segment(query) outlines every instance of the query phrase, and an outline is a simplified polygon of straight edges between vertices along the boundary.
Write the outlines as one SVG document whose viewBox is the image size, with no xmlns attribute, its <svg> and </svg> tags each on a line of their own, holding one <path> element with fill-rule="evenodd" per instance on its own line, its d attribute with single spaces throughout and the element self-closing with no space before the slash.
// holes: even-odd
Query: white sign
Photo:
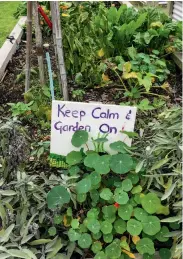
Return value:
<svg viewBox="0 0 183 259">
<path fill-rule="evenodd" d="M 136 107 L 124 106 L 112 105 L 96 103 L 82 103 L 78 102 L 56 101 L 52 101 L 52 110 L 51 133 L 51 153 L 65 156 L 70 152 L 74 150 L 78 150 L 81 148 L 76 148 L 71 144 L 71 140 L 73 135 L 75 131 L 80 130 L 86 130 L 89 134 L 89 140 L 87 143 L 90 150 L 93 150 L 94 148 L 91 138 L 95 139 L 100 138 L 107 135 L 108 141 L 104 143 L 104 148 L 107 152 L 112 153 L 112 151 L 109 146 L 110 143 L 121 140 L 130 146 L 131 144 L 131 140 L 126 134 L 122 134 L 121 131 L 127 131 L 132 132 L 134 129 L 135 120 L 136 116 Z M 83 147 L 86 150 L 85 144 Z"/>
</svg>

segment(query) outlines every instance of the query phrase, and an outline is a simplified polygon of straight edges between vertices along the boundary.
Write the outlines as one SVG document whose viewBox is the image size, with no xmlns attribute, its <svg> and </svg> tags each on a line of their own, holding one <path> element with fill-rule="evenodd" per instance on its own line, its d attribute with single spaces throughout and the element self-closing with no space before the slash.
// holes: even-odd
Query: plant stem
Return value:
<svg viewBox="0 0 183 259">
<path fill-rule="evenodd" d="M 125 90 L 128 91 L 128 90 L 125 85 L 122 79 L 115 69 L 112 69 L 118 77 L 120 80 Z"/>
<path fill-rule="evenodd" d="M 160 97 L 161 98 L 166 99 L 166 97 L 162 95 L 160 95 L 153 93 L 141 92 L 141 94 L 146 94 Z"/>
</svg>

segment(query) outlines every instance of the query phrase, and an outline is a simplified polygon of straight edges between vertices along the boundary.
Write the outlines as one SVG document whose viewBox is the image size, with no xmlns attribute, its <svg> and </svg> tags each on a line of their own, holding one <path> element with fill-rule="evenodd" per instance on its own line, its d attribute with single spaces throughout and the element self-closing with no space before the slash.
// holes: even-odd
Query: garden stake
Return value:
<svg viewBox="0 0 183 259">
<path fill-rule="evenodd" d="M 41 6 L 39 4 L 38 9 L 39 13 L 40 13 L 49 27 L 51 30 L 52 28 L 52 23 L 48 17 L 45 13 Z"/>
<path fill-rule="evenodd" d="M 55 21 L 54 27 L 55 25 L 56 42 L 58 57 L 59 68 L 60 72 L 62 87 L 62 89 L 64 100 L 65 101 L 69 100 L 68 90 L 66 72 L 64 58 L 63 48 L 62 39 L 61 23 L 60 19 L 60 15 L 59 2 L 55 1 L 53 1 L 53 12 L 55 15 Z"/>
<path fill-rule="evenodd" d="M 51 96 L 53 101 L 55 99 L 54 96 L 54 88 L 53 81 L 52 72 L 51 65 L 50 56 L 48 51 L 46 51 L 46 57 L 48 69 L 49 76 L 50 88 Z"/>
<path fill-rule="evenodd" d="M 38 5 L 36 0 L 35 2 L 33 2 L 34 13 L 33 11 L 35 27 L 36 45 L 37 55 L 38 60 L 39 72 L 40 81 L 41 85 L 45 85 L 44 67 L 43 58 L 43 57 L 42 34 L 40 26 L 39 16 L 38 11 Z"/>
<path fill-rule="evenodd" d="M 33 2 L 29 1 L 27 3 L 27 29 L 26 46 L 26 59 L 25 76 L 25 92 L 27 92 L 29 90 L 30 86 L 30 58 L 32 42 L 32 3 Z"/>
</svg>

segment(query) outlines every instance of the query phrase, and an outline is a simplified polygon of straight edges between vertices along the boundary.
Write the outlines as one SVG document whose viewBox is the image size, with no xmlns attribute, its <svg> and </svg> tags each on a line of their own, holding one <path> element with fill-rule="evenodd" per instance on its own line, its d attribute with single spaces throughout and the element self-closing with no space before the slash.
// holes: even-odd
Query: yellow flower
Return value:
<svg viewBox="0 0 183 259">
<path fill-rule="evenodd" d="M 109 75 L 102 74 L 102 80 L 105 82 L 109 82 L 110 80 L 108 76 Z"/>
<path fill-rule="evenodd" d="M 71 15 L 64 13 L 62 13 L 63 18 L 64 17 L 67 17 Z"/>
</svg>

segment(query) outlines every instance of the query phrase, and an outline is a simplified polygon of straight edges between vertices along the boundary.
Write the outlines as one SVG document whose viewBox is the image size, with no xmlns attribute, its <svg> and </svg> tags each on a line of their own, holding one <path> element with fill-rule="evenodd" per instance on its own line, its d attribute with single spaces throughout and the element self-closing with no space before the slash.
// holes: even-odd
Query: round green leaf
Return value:
<svg viewBox="0 0 183 259">
<path fill-rule="evenodd" d="M 98 220 L 94 219 L 89 219 L 88 222 L 87 227 L 92 233 L 97 234 L 99 232 L 100 228 L 100 224 Z"/>
<path fill-rule="evenodd" d="M 53 221 L 54 219 L 54 224 L 60 224 L 62 222 L 63 218 L 63 216 L 59 215 L 55 215 Z"/>
<path fill-rule="evenodd" d="M 133 188 L 131 191 L 132 194 L 137 194 L 142 192 L 142 188 L 141 185 L 138 185 L 134 187 Z"/>
<path fill-rule="evenodd" d="M 104 215 L 103 218 L 103 219 L 109 221 L 107 222 L 113 223 L 116 219 L 116 215 L 114 215 L 110 217 L 108 217 Z"/>
<path fill-rule="evenodd" d="M 71 166 L 73 167 L 69 168 L 69 174 L 72 176 L 78 174 L 80 172 L 80 168 L 77 166 Z"/>
<path fill-rule="evenodd" d="M 171 257 L 171 251 L 169 249 L 165 248 L 161 248 L 159 251 L 160 258 L 163 259 L 170 259 Z"/>
<path fill-rule="evenodd" d="M 50 227 L 48 230 L 49 235 L 51 236 L 55 236 L 57 232 L 55 227 Z"/>
<path fill-rule="evenodd" d="M 113 172 L 120 174 L 124 174 L 131 170 L 133 166 L 133 161 L 131 157 L 127 154 L 116 154 L 118 155 L 113 155 L 111 158 L 110 163 L 110 167 Z"/>
<path fill-rule="evenodd" d="M 111 243 L 113 239 L 113 237 L 112 233 L 108 234 L 104 234 L 103 236 L 103 239 L 105 243 Z"/>
<path fill-rule="evenodd" d="M 139 253 L 142 254 L 142 255 L 147 253 L 148 254 L 153 255 L 155 253 L 154 244 L 152 240 L 148 238 L 143 238 L 139 240 L 136 245 L 136 248 Z"/>
<path fill-rule="evenodd" d="M 99 198 L 99 192 L 98 191 L 94 189 L 95 190 L 91 190 L 90 192 L 90 196 L 93 202 L 98 202 Z"/>
<path fill-rule="evenodd" d="M 84 144 L 88 141 L 88 132 L 87 132 L 83 130 L 78 130 L 73 134 L 71 142 L 73 146 L 78 147 L 82 146 Z"/>
<path fill-rule="evenodd" d="M 76 195 L 78 196 L 76 197 L 77 201 L 81 203 L 85 201 L 87 196 L 86 193 L 81 193 Z"/>
<path fill-rule="evenodd" d="M 92 242 L 91 235 L 87 234 L 89 233 L 83 233 L 85 234 L 81 234 L 80 238 L 78 240 L 78 244 L 81 248 L 86 249 L 84 248 L 89 248 L 91 246 Z"/>
<path fill-rule="evenodd" d="M 93 239 L 98 240 L 101 238 L 102 234 L 100 231 L 99 232 L 95 234 L 93 232 L 92 235 Z"/>
<path fill-rule="evenodd" d="M 107 221 L 103 221 L 101 224 L 101 230 L 103 233 L 104 234 L 110 234 L 112 232 L 112 228 L 113 228 L 111 223 Z"/>
<path fill-rule="evenodd" d="M 77 229 L 79 227 L 79 223 L 78 219 L 73 219 L 71 222 L 71 226 L 73 229 Z"/>
<path fill-rule="evenodd" d="M 95 241 L 97 242 L 94 242 L 91 248 L 91 249 L 93 252 L 93 253 L 97 254 L 101 249 L 102 251 L 102 246 L 100 241 Z"/>
<path fill-rule="evenodd" d="M 107 246 L 105 250 L 105 252 L 108 258 L 112 259 L 116 259 L 120 257 L 121 253 L 121 250 L 120 245 L 114 242 L 113 243 Z"/>
<path fill-rule="evenodd" d="M 114 142 L 110 144 L 110 148 L 118 152 L 123 153 L 123 154 L 128 153 L 129 147 L 130 146 L 127 146 L 124 142 L 120 141 L 116 141 L 118 142 Z"/>
<path fill-rule="evenodd" d="M 163 226 L 160 231 L 156 234 L 156 239 L 161 242 L 165 242 L 168 241 L 169 238 L 164 236 L 168 234 L 169 234 L 169 230 L 168 227 L 164 226 Z"/>
<path fill-rule="evenodd" d="M 114 216 L 116 212 L 116 208 L 112 205 L 108 205 L 110 206 L 104 206 L 102 209 L 102 211 L 105 216 L 106 217 L 110 218 Z"/>
<path fill-rule="evenodd" d="M 78 151 L 71 151 L 66 157 L 66 163 L 70 165 L 75 165 L 81 162 L 82 158 L 82 156 L 80 152 Z"/>
<path fill-rule="evenodd" d="M 134 173 L 129 173 L 127 177 L 129 179 L 130 179 L 133 185 L 137 184 L 139 180 L 139 178 L 138 174 Z"/>
<path fill-rule="evenodd" d="M 133 186 L 131 180 L 130 179 L 126 179 L 122 182 L 122 186 L 123 190 L 127 192 L 131 190 Z"/>
<path fill-rule="evenodd" d="M 89 153 L 85 158 L 84 160 L 84 164 L 85 166 L 90 168 L 94 168 L 97 158 L 98 160 L 99 155 L 96 153 Z"/>
<path fill-rule="evenodd" d="M 139 220 L 139 221 L 143 221 L 145 219 L 147 219 L 145 218 L 149 215 L 148 214 L 144 209 L 140 208 L 135 208 L 134 210 L 134 214 L 135 218 Z"/>
<path fill-rule="evenodd" d="M 88 178 L 86 178 L 80 181 L 76 184 L 76 190 L 78 194 L 85 193 L 87 193 L 91 188 L 91 180 Z"/>
<path fill-rule="evenodd" d="M 103 188 L 101 192 L 100 193 L 100 197 L 105 200 L 110 200 L 112 198 L 113 194 L 109 188 Z"/>
<path fill-rule="evenodd" d="M 89 176 L 91 180 L 92 185 L 96 185 L 101 182 L 101 175 L 97 172 L 92 172 Z"/>
<path fill-rule="evenodd" d="M 114 228 L 116 232 L 116 233 L 121 234 L 123 234 L 126 230 L 127 229 L 126 222 L 124 220 L 120 219 L 119 219 L 117 220 L 116 220 L 114 224 Z"/>
<path fill-rule="evenodd" d="M 128 202 L 129 198 L 127 193 L 123 191 L 120 192 L 120 193 L 116 195 L 115 193 L 114 198 L 115 202 L 116 202 L 123 205 L 124 204 L 126 204 Z"/>
<path fill-rule="evenodd" d="M 131 217 L 133 210 L 133 209 L 132 205 L 128 204 L 124 205 L 120 205 L 119 210 L 118 208 L 118 213 L 119 217 L 123 219 L 124 220 L 129 220 Z"/>
<path fill-rule="evenodd" d="M 137 204 L 141 204 L 141 196 L 140 195 L 142 194 L 137 193 L 139 194 L 135 194 L 134 197 L 134 199 Z"/>
<path fill-rule="evenodd" d="M 79 230 L 79 233 L 85 233 L 89 230 L 87 228 L 84 224 L 80 224 L 79 228 L 78 232 Z"/>
<path fill-rule="evenodd" d="M 141 232 L 142 230 L 142 226 L 141 222 L 138 221 L 134 219 L 130 219 L 127 223 L 127 230 L 130 234 L 130 235 L 134 236 L 138 236 Z"/>
<path fill-rule="evenodd" d="M 94 208 L 90 209 L 87 213 L 87 216 L 88 218 L 97 219 L 100 211 L 99 208 Z"/>
<path fill-rule="evenodd" d="M 147 216 L 144 220 L 143 218 L 142 224 L 143 228 L 143 232 L 151 236 L 155 235 L 156 234 L 160 231 L 161 227 L 159 218 L 155 216 Z"/>
<path fill-rule="evenodd" d="M 80 237 L 81 235 L 73 229 L 71 229 L 73 228 L 69 229 L 68 234 L 69 239 L 72 243 L 73 242 L 77 241 Z"/>
<path fill-rule="evenodd" d="M 176 230 L 180 229 L 180 223 L 176 222 L 173 222 L 169 224 L 170 228 L 174 229 L 172 230 Z"/>
<path fill-rule="evenodd" d="M 107 259 L 107 258 L 104 252 L 102 251 L 99 252 L 95 255 L 94 259 Z"/>
<path fill-rule="evenodd" d="M 56 208 L 57 205 L 61 206 L 66 203 L 69 203 L 70 199 L 70 195 L 66 189 L 62 186 L 56 186 L 54 187 L 48 192 L 47 199 L 48 206 L 51 210 L 52 209 Z"/>
<path fill-rule="evenodd" d="M 154 193 L 149 193 L 143 197 L 141 201 L 142 205 L 143 208 L 150 214 L 152 214 L 156 212 L 158 208 L 161 204 L 161 202 L 157 195 Z"/>
<path fill-rule="evenodd" d="M 144 254 L 143 257 L 143 259 L 154 259 L 154 255 Z"/>
<path fill-rule="evenodd" d="M 109 162 L 110 158 L 110 155 L 104 155 L 102 156 L 98 156 L 98 157 L 95 162 L 94 167 L 95 171 L 99 173 L 100 174 L 106 174 L 110 172 Z"/>
</svg>

